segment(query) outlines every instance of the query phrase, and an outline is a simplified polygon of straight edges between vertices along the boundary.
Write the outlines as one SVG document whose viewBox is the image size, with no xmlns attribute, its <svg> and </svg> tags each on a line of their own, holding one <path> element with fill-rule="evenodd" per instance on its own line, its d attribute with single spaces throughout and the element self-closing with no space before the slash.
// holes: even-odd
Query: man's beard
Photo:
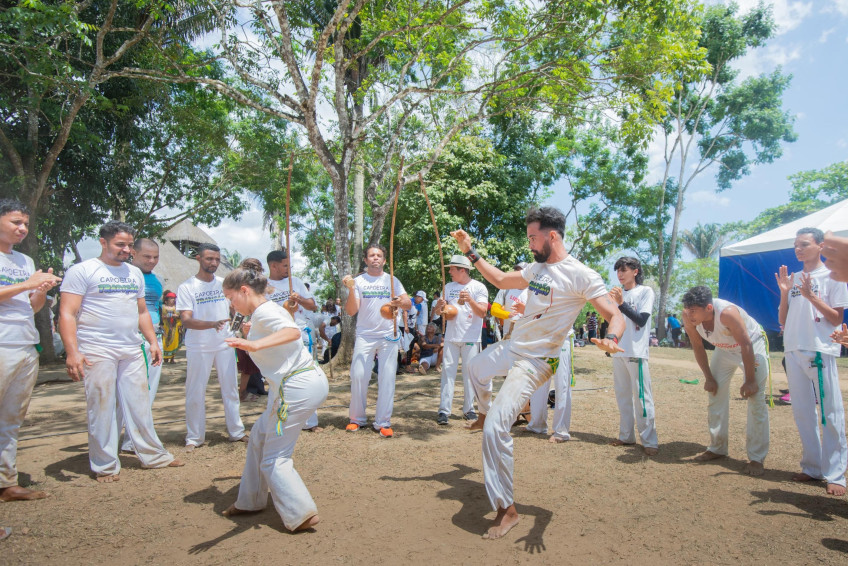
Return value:
<svg viewBox="0 0 848 566">
<path fill-rule="evenodd" d="M 551 248 L 550 244 L 547 240 L 543 245 L 542 251 L 532 251 L 534 259 L 537 263 L 545 263 L 548 259 L 551 254 Z"/>
</svg>

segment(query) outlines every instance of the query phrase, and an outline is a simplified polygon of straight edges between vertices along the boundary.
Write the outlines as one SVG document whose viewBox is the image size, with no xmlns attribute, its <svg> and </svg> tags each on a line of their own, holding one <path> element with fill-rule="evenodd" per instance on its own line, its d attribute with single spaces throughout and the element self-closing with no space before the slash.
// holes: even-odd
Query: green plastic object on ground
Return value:
<svg viewBox="0 0 848 566">
<path fill-rule="evenodd" d="M 695 385 L 699 383 L 699 380 L 697 379 L 688 380 L 684 379 L 680 378 L 682 379 L 679 379 L 680 382 L 686 384 L 690 384 Z"/>
</svg>

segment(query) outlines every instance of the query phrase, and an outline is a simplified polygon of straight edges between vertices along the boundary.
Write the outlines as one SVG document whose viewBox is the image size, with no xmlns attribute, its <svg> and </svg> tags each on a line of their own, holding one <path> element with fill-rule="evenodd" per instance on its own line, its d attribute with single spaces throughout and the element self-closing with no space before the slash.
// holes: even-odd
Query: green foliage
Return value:
<svg viewBox="0 0 848 566">
<path fill-rule="evenodd" d="M 670 300 L 668 312 L 680 312 L 682 305 L 680 301 L 682 295 L 694 286 L 703 285 L 710 288 L 714 296 L 718 296 L 719 268 L 716 256 L 684 262 L 679 262 L 674 273 L 669 293 Z"/>
<path fill-rule="evenodd" d="M 719 251 L 725 240 L 725 236 L 722 227 L 717 224 L 711 223 L 703 225 L 699 222 L 693 230 L 683 230 L 681 237 L 684 247 L 698 259 L 714 258 L 718 256 Z"/>
</svg>

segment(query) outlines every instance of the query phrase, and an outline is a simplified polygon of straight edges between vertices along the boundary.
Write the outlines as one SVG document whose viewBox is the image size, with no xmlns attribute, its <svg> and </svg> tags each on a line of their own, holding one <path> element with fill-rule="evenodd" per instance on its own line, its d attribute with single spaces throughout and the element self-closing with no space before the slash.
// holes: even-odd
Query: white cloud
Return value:
<svg viewBox="0 0 848 566">
<path fill-rule="evenodd" d="M 831 28 L 823 31 L 820 36 L 819 41 L 821 43 L 826 43 L 829 37 L 832 33 L 836 31 L 836 28 Z"/>
<path fill-rule="evenodd" d="M 733 67 L 740 71 L 739 80 L 743 80 L 749 77 L 771 72 L 778 66 L 784 67 L 790 62 L 800 59 L 802 50 L 799 45 L 789 46 L 771 44 L 762 48 L 751 50 L 745 56 L 734 62 Z"/>
<path fill-rule="evenodd" d="M 768 3 L 772 5 L 772 11 L 775 22 L 778 26 L 777 35 L 783 34 L 799 26 L 805 18 L 812 14 L 813 2 L 808 2 L 785 0 L 772 0 Z M 757 7 L 761 0 L 734 0 L 740 7 L 739 13 L 744 14 Z M 831 0 L 835 3 L 840 4 L 848 4 L 848 0 Z M 727 0 L 720 2 L 724 4 L 730 4 Z"/>
<path fill-rule="evenodd" d="M 725 207 L 729 206 L 730 202 L 729 198 L 725 196 L 721 196 L 714 192 L 704 190 L 692 192 L 689 196 L 689 201 L 692 203 L 703 204 L 707 204 Z"/>
<path fill-rule="evenodd" d="M 807 116 L 808 115 L 804 112 L 798 112 L 795 114 L 795 118 L 798 120 L 804 120 Z"/>
<path fill-rule="evenodd" d="M 848 140 L 847 142 L 845 138 L 840 138 L 837 142 L 837 146 L 840 148 L 845 149 L 843 148 L 848 148 Z"/>
<path fill-rule="evenodd" d="M 844 16 L 848 16 L 848 0 L 830 0 L 829 4 L 830 5 L 823 10 L 825 12 L 831 12 L 836 11 Z"/>
</svg>

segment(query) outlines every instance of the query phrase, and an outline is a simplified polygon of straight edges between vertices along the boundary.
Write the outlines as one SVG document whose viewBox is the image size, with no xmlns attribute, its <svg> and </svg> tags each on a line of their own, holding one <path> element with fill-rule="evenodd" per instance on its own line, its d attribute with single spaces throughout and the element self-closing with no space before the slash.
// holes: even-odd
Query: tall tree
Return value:
<svg viewBox="0 0 848 566">
<path fill-rule="evenodd" d="M 782 142 L 794 142 L 793 117 L 782 109 L 782 96 L 791 79 L 779 70 L 736 83 L 738 72 L 730 65 L 747 53 L 748 49 L 762 46 L 773 35 L 775 27 L 770 8 L 762 4 L 740 17 L 736 4 L 707 7 L 700 24 L 701 32 L 700 45 L 705 49 L 710 67 L 706 72 L 683 71 L 674 81 L 680 85 L 669 108 L 662 132 L 664 145 L 664 169 L 661 186 L 663 198 L 669 198 L 670 193 L 676 193 L 676 203 L 667 251 L 665 229 L 658 230 L 659 273 L 660 289 L 658 319 L 664 319 L 677 253 L 680 217 L 684 208 L 686 192 L 694 179 L 714 165 L 718 190 L 728 189 L 734 181 L 749 173 L 751 165 L 771 162 L 782 154 Z M 665 333 L 661 327 L 660 338 Z"/>
<path fill-rule="evenodd" d="M 673 93 L 672 87 L 654 80 L 683 61 L 696 63 L 699 56 L 689 0 L 645 0 L 630 2 L 611 0 L 534 2 L 477 0 L 366 2 L 362 0 L 340 0 L 335 3 L 273 1 L 240 10 L 241 2 L 214 2 L 207 5 L 218 14 L 221 37 L 216 51 L 241 81 L 241 86 L 197 76 L 193 69 L 174 64 L 164 71 L 137 67 L 134 76 L 166 81 L 203 82 L 243 104 L 298 125 L 330 178 L 335 209 L 333 230 L 336 273 L 351 272 L 348 181 L 357 162 L 367 168 L 365 195 L 371 214 L 371 241 L 380 238 L 393 195 L 393 175 L 403 154 L 408 164 L 402 185 L 417 181 L 419 172 L 426 176 L 453 136 L 491 116 L 529 108 L 568 114 L 589 105 L 612 108 L 626 116 L 626 132 L 635 137 L 644 134 Z M 305 10 L 324 5 L 335 7 L 330 18 L 307 17 Z M 350 321 L 345 317 L 342 330 L 352 337 Z"/>
<path fill-rule="evenodd" d="M 685 248 L 694 255 L 696 259 L 716 258 L 725 240 L 725 233 L 722 227 L 717 224 L 709 223 L 703 226 L 699 221 L 693 230 L 683 230 L 681 240 Z"/>
</svg>

